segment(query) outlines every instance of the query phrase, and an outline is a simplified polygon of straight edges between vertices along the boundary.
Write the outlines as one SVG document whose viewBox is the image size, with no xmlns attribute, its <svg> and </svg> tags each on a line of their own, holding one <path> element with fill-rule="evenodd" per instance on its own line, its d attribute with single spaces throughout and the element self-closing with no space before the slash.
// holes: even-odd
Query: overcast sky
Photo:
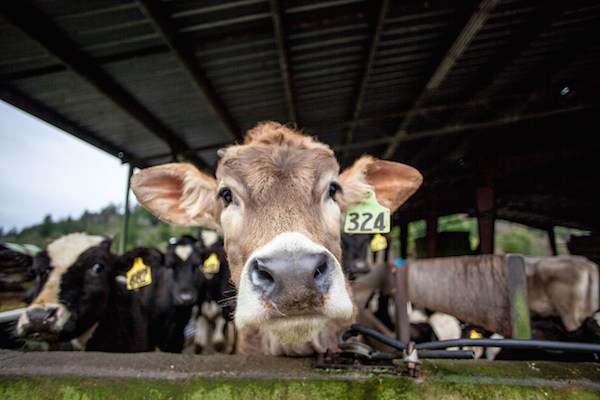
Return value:
<svg viewBox="0 0 600 400">
<path fill-rule="evenodd" d="M 49 214 L 55 220 L 68 217 L 79 218 L 85 210 L 95 212 L 112 203 L 120 206 L 124 205 L 128 165 L 121 164 L 120 160 L 4 102 L 0 101 L 0 223 L 5 232 L 13 228 L 19 229 L 39 223 Z M 134 204 L 135 199 L 132 195 L 129 200 Z"/>
</svg>

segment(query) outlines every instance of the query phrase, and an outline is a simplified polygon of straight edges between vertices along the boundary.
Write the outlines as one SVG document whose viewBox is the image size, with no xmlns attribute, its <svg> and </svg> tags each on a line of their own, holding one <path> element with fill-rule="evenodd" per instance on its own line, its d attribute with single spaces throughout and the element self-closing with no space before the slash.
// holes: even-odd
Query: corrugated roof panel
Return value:
<svg viewBox="0 0 600 400">
<path fill-rule="evenodd" d="M 209 106 L 198 93 L 187 76 L 172 55 L 155 55 L 147 57 L 144 63 L 140 63 L 136 60 L 128 60 L 108 65 L 106 69 L 128 92 L 136 94 L 136 99 L 158 118 L 178 136 L 192 147 L 221 143 L 230 135 L 218 121 L 213 123 L 203 137 L 199 137 L 196 130 L 190 131 L 189 126 L 202 126 L 201 122 L 204 121 L 204 125 L 213 116 Z M 183 107 L 188 111 L 184 114 L 173 118 Z"/>
<path fill-rule="evenodd" d="M 2 56 L 0 59 L 0 74 L 9 74 L 26 70 L 31 70 L 56 65 L 57 61 L 40 45 L 36 42 L 29 40 L 26 35 L 2 18 L 0 16 L 0 53 Z"/>
<path fill-rule="evenodd" d="M 122 2 L 118 5 L 114 2 L 102 1 L 94 2 L 93 7 L 83 7 L 70 2 L 51 2 L 41 1 L 39 5 L 42 13 L 49 15 L 57 15 L 50 20 L 86 53 L 92 57 L 104 57 L 112 54 L 135 51 L 140 49 L 158 45 L 162 43 L 160 36 L 145 17 L 135 2 Z M 58 6 L 58 10 L 53 9 Z"/>
<path fill-rule="evenodd" d="M 41 76 L 35 79 L 26 79 L 20 80 L 13 86 L 24 94 L 35 98 L 47 107 L 58 109 L 73 122 L 87 129 L 103 139 L 113 144 L 140 158 L 145 156 L 169 151 L 165 143 L 152 135 L 142 126 L 100 94 L 90 89 L 88 83 L 69 72 L 61 72 Z"/>
</svg>

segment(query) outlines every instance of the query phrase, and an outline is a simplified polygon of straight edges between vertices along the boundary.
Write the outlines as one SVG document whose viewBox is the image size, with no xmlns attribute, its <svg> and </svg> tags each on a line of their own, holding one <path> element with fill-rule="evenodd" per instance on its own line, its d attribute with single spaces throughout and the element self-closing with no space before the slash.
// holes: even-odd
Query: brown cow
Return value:
<svg viewBox="0 0 600 400">
<path fill-rule="evenodd" d="M 586 319 L 594 314 L 600 308 L 599 290 L 598 265 L 583 256 L 571 255 L 549 257 L 524 257 L 527 280 L 529 303 L 532 317 L 540 317 L 544 318 L 556 316 L 560 317 L 567 331 L 572 332 L 579 328 Z"/>
<path fill-rule="evenodd" d="M 132 188 L 140 203 L 160 218 L 172 224 L 221 227 L 233 282 L 238 292 L 234 321 L 239 331 L 238 352 L 249 353 L 307 355 L 337 346 L 339 328 L 350 323 L 354 312 L 349 287 L 341 268 L 341 229 L 346 210 L 364 200 L 369 190 L 373 190 L 379 203 L 393 212 L 417 190 L 423 179 L 416 169 L 399 163 L 379 160 L 364 155 L 341 175 L 334 153 L 328 146 L 283 125 L 273 122 L 263 122 L 247 133 L 243 144 L 231 146 L 219 152 L 220 159 L 216 171 L 216 179 L 185 163 L 166 164 L 145 169 L 132 177 Z"/>
</svg>

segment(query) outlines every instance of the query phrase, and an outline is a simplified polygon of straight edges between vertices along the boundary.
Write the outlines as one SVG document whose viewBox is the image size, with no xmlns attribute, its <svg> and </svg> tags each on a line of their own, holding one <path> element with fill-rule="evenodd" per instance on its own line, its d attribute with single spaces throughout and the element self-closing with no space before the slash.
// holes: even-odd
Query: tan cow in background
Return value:
<svg viewBox="0 0 600 400">
<path fill-rule="evenodd" d="M 222 227 L 233 282 L 238 292 L 234 322 L 239 332 L 238 353 L 307 355 L 337 347 L 339 331 L 352 322 L 355 315 L 351 292 L 340 265 L 341 255 L 340 237 L 346 210 L 364 200 L 369 190 L 375 191 L 378 202 L 393 212 L 419 188 L 423 178 L 416 169 L 400 163 L 378 160 L 365 155 L 341 174 L 333 151 L 327 146 L 283 125 L 265 121 L 246 133 L 244 144 L 231 146 L 219 152 L 220 158 L 216 171 L 216 179 L 198 170 L 190 164 L 176 163 L 147 168 L 132 177 L 132 188 L 140 203 L 164 221 L 178 225 Z"/>
</svg>

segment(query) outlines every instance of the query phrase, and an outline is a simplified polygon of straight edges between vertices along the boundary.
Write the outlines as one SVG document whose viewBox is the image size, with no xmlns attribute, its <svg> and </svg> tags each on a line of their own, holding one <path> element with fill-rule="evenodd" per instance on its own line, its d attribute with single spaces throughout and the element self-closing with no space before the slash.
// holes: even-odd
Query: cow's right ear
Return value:
<svg viewBox="0 0 600 400">
<path fill-rule="evenodd" d="M 219 226 L 219 214 L 222 207 L 216 196 L 217 183 L 213 177 L 203 173 L 191 164 L 181 163 L 171 163 L 147 168 L 132 176 L 131 181 L 131 187 L 139 202 L 160 219 L 171 224 L 187 226 L 205 226 L 215 228 Z"/>
</svg>

